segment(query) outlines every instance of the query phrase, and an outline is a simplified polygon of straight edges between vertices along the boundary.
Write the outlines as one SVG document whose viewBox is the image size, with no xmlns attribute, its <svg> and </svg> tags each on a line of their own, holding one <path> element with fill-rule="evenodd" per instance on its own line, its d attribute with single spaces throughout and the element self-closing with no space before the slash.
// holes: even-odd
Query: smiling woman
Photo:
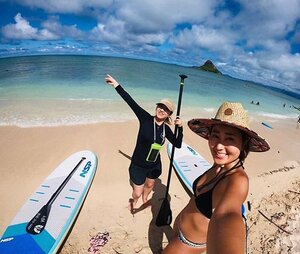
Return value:
<svg viewBox="0 0 300 254">
<path fill-rule="evenodd" d="M 269 146 L 267 142 L 248 127 L 248 117 L 245 110 L 240 103 L 225 102 L 220 107 L 216 115 L 213 119 L 193 119 L 188 122 L 190 129 L 203 138 L 207 139 L 211 154 L 214 162 L 213 166 L 193 181 L 193 189 L 194 195 L 184 209 L 180 212 L 175 221 L 174 226 L 174 232 L 176 236 L 164 250 L 163 254 L 196 253 L 204 253 L 205 251 L 209 254 L 228 253 L 243 253 L 245 249 L 245 233 L 241 207 L 247 196 L 249 188 L 249 180 L 243 165 L 245 159 L 250 151 L 257 152 L 263 152 L 269 150 Z"/>
<path fill-rule="evenodd" d="M 162 173 L 162 169 L 161 160 L 159 152 L 166 139 L 168 139 L 172 144 L 178 148 L 182 147 L 181 146 L 183 136 L 182 121 L 176 117 L 175 124 L 179 126 L 177 136 L 175 136 L 167 123 L 171 124 L 170 117 L 174 110 L 174 105 L 169 99 L 163 99 L 157 103 L 156 111 L 154 116 L 151 115 L 137 104 L 133 99 L 112 76 L 106 75 L 105 79 L 106 83 L 114 87 L 119 94 L 128 105 L 132 109 L 139 121 L 139 130 L 136 145 L 131 159 L 131 163 L 129 167 L 129 172 L 131 184 L 133 189 L 132 196 L 132 200 L 129 201 L 128 209 L 134 214 L 137 208 L 137 202 L 142 195 L 143 204 L 146 204 L 150 193 L 154 187 L 155 181 Z"/>
</svg>

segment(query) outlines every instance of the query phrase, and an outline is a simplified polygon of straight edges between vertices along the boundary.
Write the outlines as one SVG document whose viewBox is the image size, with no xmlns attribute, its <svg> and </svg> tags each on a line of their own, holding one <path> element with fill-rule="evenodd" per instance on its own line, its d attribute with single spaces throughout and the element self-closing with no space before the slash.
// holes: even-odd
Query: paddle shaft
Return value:
<svg viewBox="0 0 300 254">
<path fill-rule="evenodd" d="M 80 161 L 78 163 L 74 168 L 63 182 L 58 188 L 54 194 L 53 194 L 49 200 L 46 205 L 52 205 L 52 204 L 60 193 L 71 178 L 74 174 L 77 169 L 80 165 L 86 158 L 84 157 L 82 157 Z"/>
<path fill-rule="evenodd" d="M 44 229 L 48 219 L 52 204 L 60 193 L 64 188 L 75 172 L 80 165 L 80 164 L 87 158 L 83 157 L 81 159 L 65 179 L 63 182 L 57 189 L 48 201 L 29 222 L 26 227 L 26 231 L 31 234 L 40 234 Z"/>
<path fill-rule="evenodd" d="M 174 155 L 175 151 L 175 146 L 174 144 L 177 137 L 178 131 L 178 125 L 175 125 L 174 135 L 172 148 L 171 152 L 169 168 L 168 175 L 167 184 L 166 188 L 165 199 L 167 199 L 169 190 L 170 183 L 172 170 L 173 164 Z M 184 79 L 188 77 L 187 76 L 182 74 L 180 75 L 179 75 L 181 79 L 180 84 L 179 95 L 177 109 L 176 118 L 180 116 L 181 104 L 183 91 L 184 83 Z"/>
</svg>

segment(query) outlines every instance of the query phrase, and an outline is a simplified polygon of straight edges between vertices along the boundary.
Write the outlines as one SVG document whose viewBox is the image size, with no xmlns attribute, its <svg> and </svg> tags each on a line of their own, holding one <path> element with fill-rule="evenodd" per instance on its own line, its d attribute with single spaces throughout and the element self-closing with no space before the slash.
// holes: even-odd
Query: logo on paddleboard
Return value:
<svg viewBox="0 0 300 254">
<path fill-rule="evenodd" d="M 92 165 L 90 161 L 87 162 L 87 163 L 80 174 L 81 177 L 85 177 L 88 172 L 90 169 Z"/>
<path fill-rule="evenodd" d="M 193 149 L 191 147 L 187 146 L 187 147 L 191 152 L 193 155 L 197 155 L 197 152 Z"/>
<path fill-rule="evenodd" d="M 15 239 L 13 237 L 9 237 L 7 238 L 1 239 L 0 242 L 1 243 L 9 242 Z"/>
</svg>

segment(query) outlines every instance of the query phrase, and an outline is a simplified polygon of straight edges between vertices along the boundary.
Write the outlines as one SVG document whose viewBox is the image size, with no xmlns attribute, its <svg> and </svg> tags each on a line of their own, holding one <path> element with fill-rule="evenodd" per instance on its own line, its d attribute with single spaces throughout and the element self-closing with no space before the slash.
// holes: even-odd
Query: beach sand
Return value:
<svg viewBox="0 0 300 254">
<path fill-rule="evenodd" d="M 89 253 L 90 242 L 91 238 L 105 232 L 109 234 L 107 243 L 95 253 L 158 253 L 162 247 L 166 245 L 171 234 L 171 227 L 156 227 L 154 222 L 165 192 L 169 162 L 165 147 L 162 152 L 163 172 L 161 179 L 157 181 L 149 205 L 132 216 L 127 207 L 128 201 L 131 196 L 131 186 L 129 185 L 128 168 L 135 143 L 138 124 L 137 120 L 120 123 L 103 123 L 80 126 L 42 127 L 27 128 L 11 127 L 0 127 L 0 157 L 1 161 L 0 198 L 1 203 L 0 214 L 0 234 L 2 234 L 17 212 L 31 194 L 59 163 L 71 154 L 78 151 L 87 149 L 96 153 L 98 157 L 98 169 L 93 183 L 86 200 L 72 231 L 60 253 Z M 260 124 L 259 120 L 251 123 L 251 127 L 270 142 L 271 150 L 265 153 L 250 153 L 245 163 L 245 167 L 250 178 L 250 190 L 247 200 L 251 205 L 251 211 L 248 211 L 247 220 L 248 229 L 247 247 L 249 253 L 300 253 L 300 196 L 299 192 L 300 186 L 300 125 L 296 126 L 296 120 L 289 120 L 272 122 L 273 129 L 267 128 Z M 190 199 L 173 171 L 170 189 L 171 206 L 173 213 L 173 222 L 176 216 Z M 211 162 L 211 158 L 207 146 L 207 142 L 196 135 L 185 125 L 184 132 L 184 141 L 189 144 Z M 268 221 L 263 215 L 271 219 L 276 225 Z"/>
</svg>

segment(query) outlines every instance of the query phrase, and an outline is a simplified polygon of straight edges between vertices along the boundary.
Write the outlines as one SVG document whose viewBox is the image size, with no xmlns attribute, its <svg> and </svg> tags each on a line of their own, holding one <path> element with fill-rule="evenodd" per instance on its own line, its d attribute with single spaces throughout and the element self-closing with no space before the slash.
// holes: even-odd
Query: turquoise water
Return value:
<svg viewBox="0 0 300 254">
<path fill-rule="evenodd" d="M 135 99 L 142 106 L 150 112 L 154 112 L 155 103 L 162 98 L 167 97 L 177 104 L 179 85 L 179 73 L 189 76 L 185 81 L 181 112 L 183 118 L 199 117 L 205 116 L 212 117 L 219 105 L 224 101 L 237 101 L 242 102 L 252 118 L 261 117 L 276 119 L 297 118 L 298 112 L 291 105 L 300 106 L 299 98 L 292 97 L 250 82 L 238 80 L 227 76 L 217 75 L 187 67 L 147 61 L 120 58 L 88 56 L 33 56 L 29 57 L 4 58 L 0 59 L 0 125 L 14 125 L 23 127 L 36 126 L 49 126 L 124 121 L 136 118 L 113 89 L 104 82 L 105 73 L 109 73 L 115 77 Z M 250 103 L 251 101 L 260 102 L 259 106 Z"/>
</svg>

